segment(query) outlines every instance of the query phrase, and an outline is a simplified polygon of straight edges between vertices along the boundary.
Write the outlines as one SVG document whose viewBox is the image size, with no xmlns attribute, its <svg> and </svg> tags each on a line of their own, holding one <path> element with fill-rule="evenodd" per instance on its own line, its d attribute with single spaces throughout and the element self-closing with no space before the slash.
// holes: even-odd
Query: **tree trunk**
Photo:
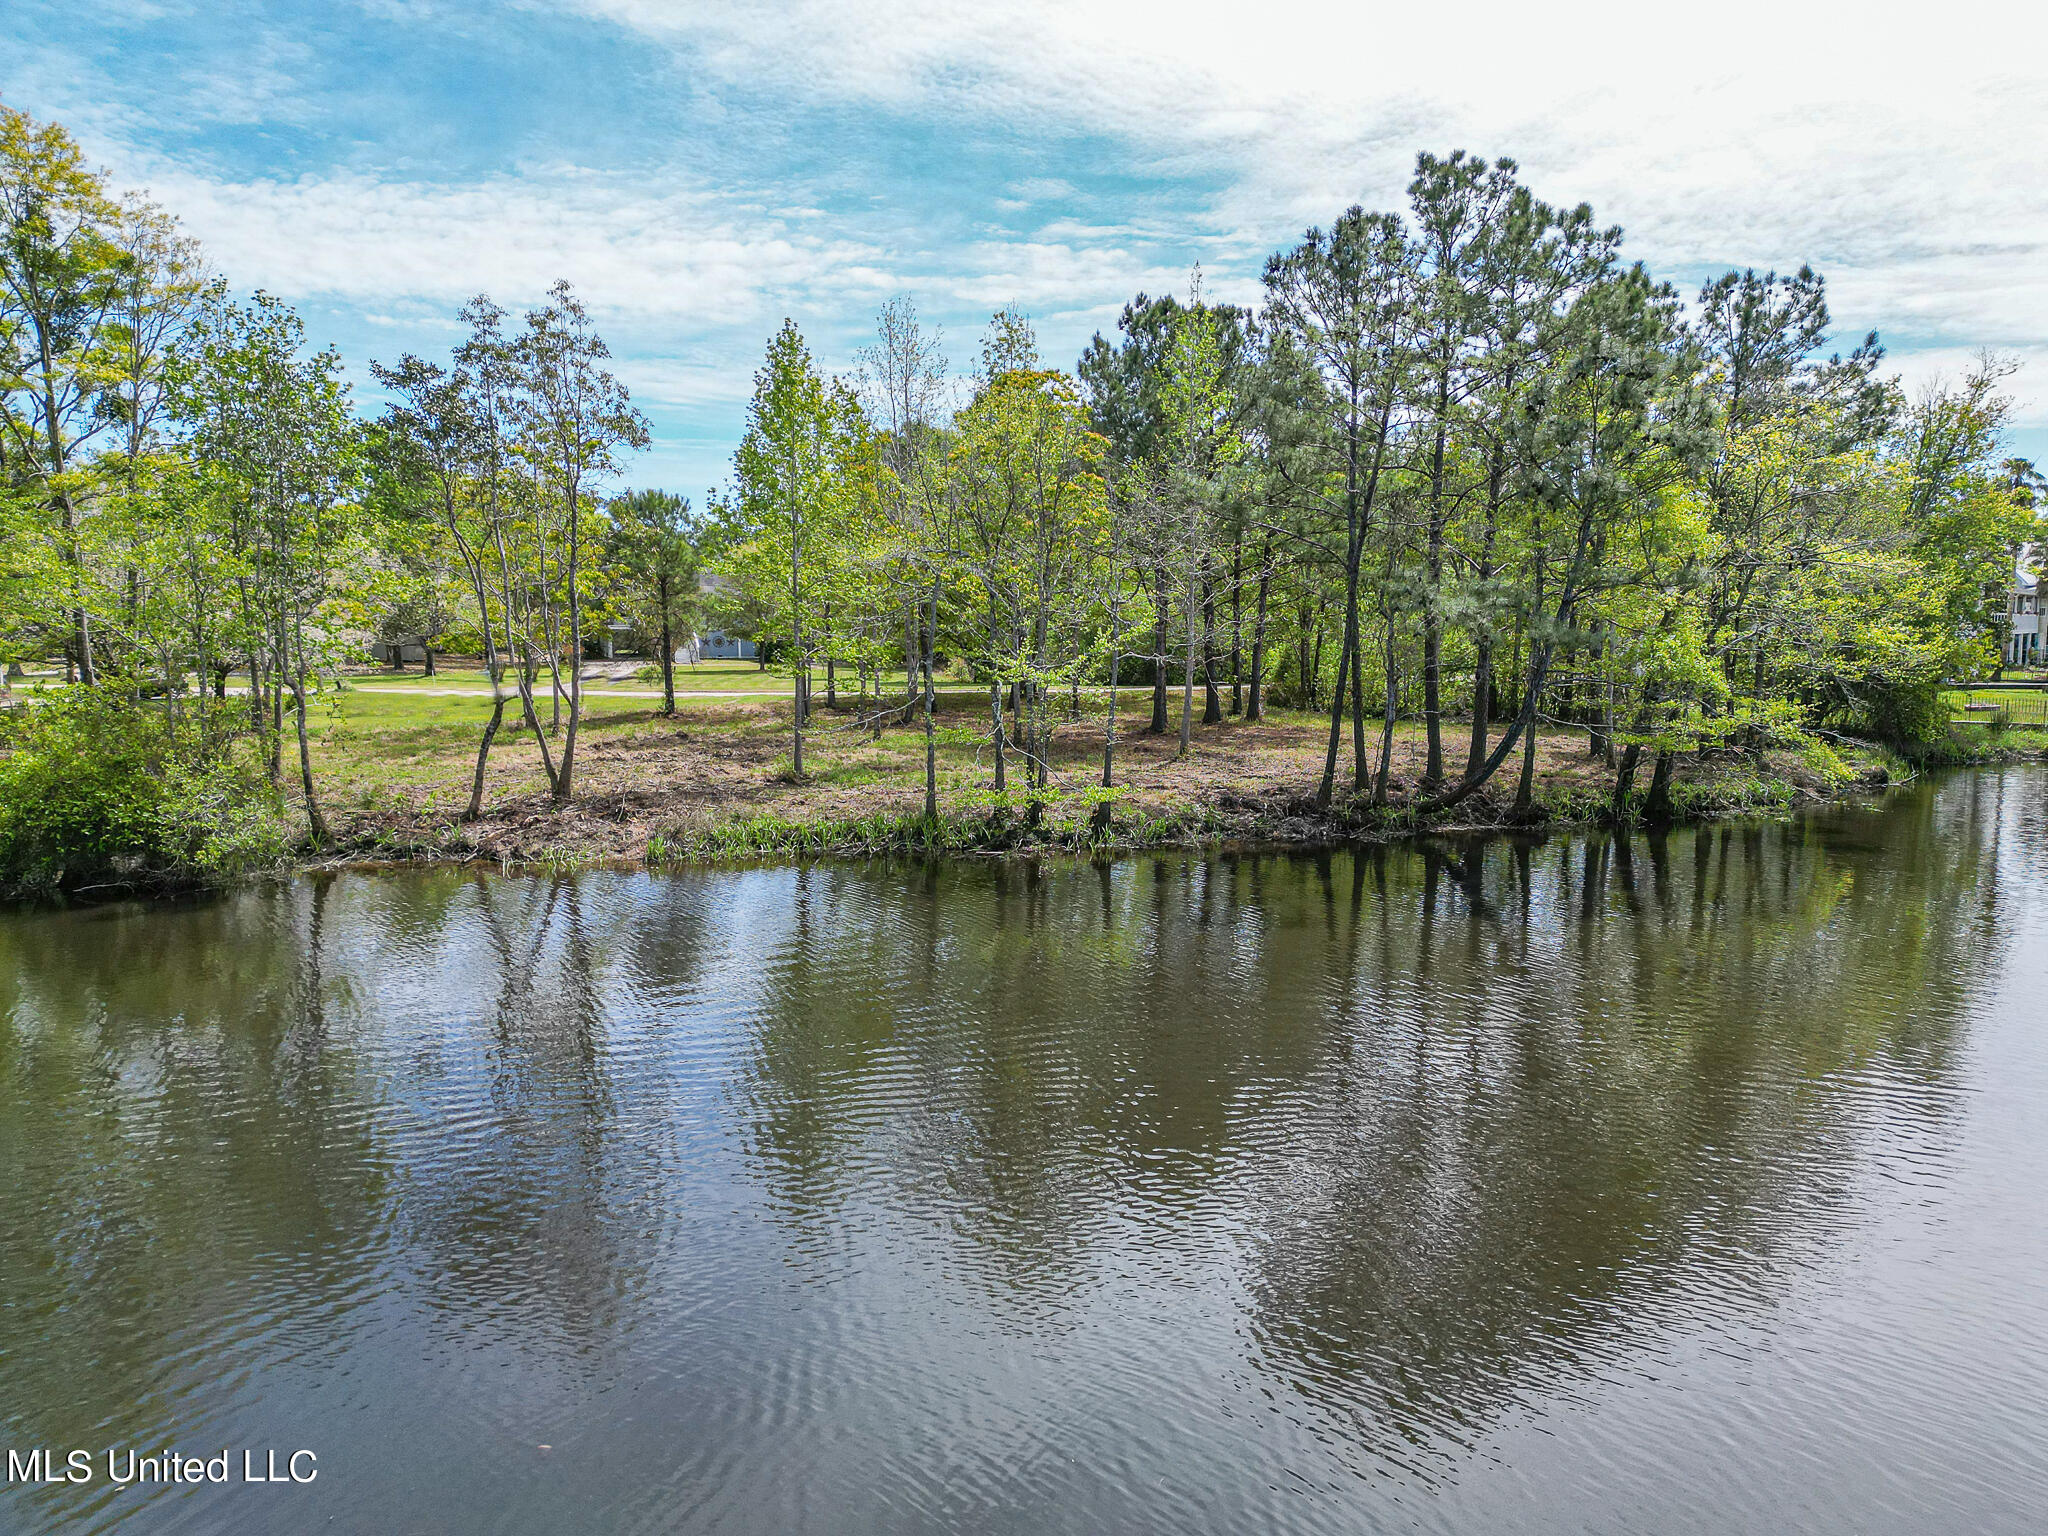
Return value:
<svg viewBox="0 0 2048 1536">
<path fill-rule="evenodd" d="M 68 491 L 58 490 L 54 498 L 65 538 L 65 557 L 72 570 L 73 599 L 76 604 L 71 613 L 78 679 L 84 686 L 94 686 L 98 679 L 93 657 L 90 619 L 83 603 L 83 556 L 78 542 L 76 508 Z M 51 479 L 61 482 L 68 468 L 54 385 L 56 375 L 52 352 L 51 315 L 39 311 L 31 317 L 36 336 L 42 384 L 40 399 L 50 453 Z"/>
<path fill-rule="evenodd" d="M 920 694 L 920 660 L 918 652 L 919 623 L 921 603 L 914 598 L 905 608 L 904 623 L 904 650 L 906 677 L 906 692 L 901 718 L 903 724 L 908 725 Z"/>
<path fill-rule="evenodd" d="M 1341 745 L 1347 675 L 1354 678 L 1360 668 L 1357 596 L 1362 549 L 1362 534 L 1354 512 L 1347 527 L 1346 586 L 1343 637 L 1337 678 L 1331 708 L 1331 721 L 1324 768 L 1317 795 L 1319 805 L 1327 807 L 1333 797 L 1335 765 Z M 1362 720 L 1358 726 L 1359 779 L 1363 778 Z"/>
<path fill-rule="evenodd" d="M 569 660 L 569 715 L 562 748 L 553 798 L 558 803 L 567 803 L 573 792 L 574 755 L 580 728 L 581 706 L 581 674 L 583 661 L 582 619 L 578 585 L 580 571 L 579 520 L 575 515 L 576 502 L 573 493 L 570 500 L 571 537 L 566 582 L 570 627 Z"/>
<path fill-rule="evenodd" d="M 1118 673 L 1120 658 L 1120 596 L 1121 592 L 1120 555 L 1117 543 L 1113 541 L 1111 556 L 1110 623 L 1108 679 L 1108 701 L 1106 714 L 1101 785 L 1105 790 L 1113 786 L 1118 700 Z M 1106 799 L 1098 802 L 1091 816 L 1091 827 L 1098 836 L 1107 830 L 1110 820 L 1110 802 Z"/>
<path fill-rule="evenodd" d="M 663 690 L 663 713 L 668 716 L 675 715 L 674 658 L 674 644 L 672 630 L 670 579 L 664 570 L 659 580 L 658 595 L 661 606 L 660 644 L 661 648 L 661 670 Z"/>
<path fill-rule="evenodd" d="M 284 659 L 286 652 L 280 630 L 275 674 L 270 680 L 269 703 L 269 727 L 270 779 L 273 785 L 282 785 L 282 729 L 284 717 L 284 699 L 287 683 Z"/>
<path fill-rule="evenodd" d="M 1526 733 L 1533 738 L 1535 730 L 1534 716 L 1545 686 L 1554 654 L 1554 642 L 1532 642 L 1529 675 L 1524 685 L 1521 709 L 1502 737 L 1494 746 L 1480 772 L 1465 779 L 1457 786 L 1439 794 L 1417 810 L 1440 811 L 1460 802 L 1485 784 Z M 1556 614 L 1556 622 L 1560 628 L 1569 623 L 1575 596 L 1569 594 L 1560 604 Z"/>
<path fill-rule="evenodd" d="M 1232 644 L 1230 653 L 1231 693 L 1230 713 L 1234 716 L 1243 714 L 1242 574 L 1243 530 L 1241 526 L 1235 531 L 1233 549 L 1231 603 L 1232 613 Z"/>
<path fill-rule="evenodd" d="M 801 781 L 805 776 L 802 753 L 804 732 L 808 716 L 810 678 L 807 666 L 798 670 L 794 678 L 793 719 L 793 746 L 792 775 Z"/>
<path fill-rule="evenodd" d="M 1261 552 L 1260 567 L 1246 718 L 1255 722 L 1263 719 L 1263 675 L 1265 668 L 1265 653 L 1267 614 L 1270 579 L 1270 534 Z"/>
<path fill-rule="evenodd" d="M 324 846 L 330 839 L 329 830 L 318 803 L 310 760 L 305 682 L 302 668 L 294 672 L 292 683 L 295 707 L 296 734 L 304 800 L 311 836 L 316 845 Z"/>
<path fill-rule="evenodd" d="M 1155 567 L 1155 629 L 1152 662 L 1152 712 L 1149 732 L 1164 735 L 1168 727 L 1166 666 L 1167 658 L 1167 580 L 1164 566 Z"/>
<path fill-rule="evenodd" d="M 1475 634 L 1474 699 L 1470 742 L 1463 777 L 1469 782 L 1483 765 L 1487 754 L 1487 737 L 1495 703 L 1493 681 L 1493 637 L 1483 608 Z M 1499 516 L 1505 481 L 1505 455 L 1497 439 L 1489 449 L 1486 520 L 1475 570 L 1475 582 L 1484 600 L 1494 572 L 1493 556 L 1498 535 Z"/>
<path fill-rule="evenodd" d="M 1000 794 L 1006 787 L 1006 746 L 1004 722 L 1004 688 L 999 679 L 990 681 L 990 702 L 992 714 L 992 736 L 994 755 L 994 787 Z"/>
<path fill-rule="evenodd" d="M 1617 765 L 1615 750 L 1615 693 L 1613 677 L 1610 670 L 1611 662 L 1607 656 L 1607 637 L 1603 634 L 1601 651 L 1602 659 L 1603 683 L 1601 699 L 1601 725 L 1602 759 L 1606 766 L 1614 769 Z"/>
<path fill-rule="evenodd" d="M 493 742 L 502 722 L 506 702 L 501 692 L 494 687 L 495 696 L 492 711 L 481 739 L 473 773 L 471 794 L 462 819 L 466 822 L 476 820 L 481 814 L 487 761 Z"/>
<path fill-rule="evenodd" d="M 532 734 L 541 757 L 544 773 L 552 790 L 555 782 L 556 770 L 548 734 L 540 722 L 533 691 L 539 673 L 539 659 L 535 654 L 530 635 L 515 637 L 512 619 L 513 609 L 510 590 L 499 593 L 504 603 L 505 653 L 516 684 L 522 708 L 523 722 Z"/>
<path fill-rule="evenodd" d="M 1202 615 L 1203 619 L 1202 652 L 1205 695 L 1203 724 L 1220 723 L 1223 717 L 1215 675 L 1214 633 L 1215 622 L 1213 585 L 1205 579 L 1203 587 Z"/>
<path fill-rule="evenodd" d="M 793 680 L 793 775 L 800 780 L 804 777 L 802 750 L 807 700 L 808 661 L 803 651 L 800 585 L 800 517 L 792 510 L 791 582 L 790 587 L 791 607 Z"/>
<path fill-rule="evenodd" d="M 1486 754 L 1489 718 L 1492 708 L 1492 644 L 1490 636 L 1483 632 L 1476 637 L 1473 712 L 1468 752 L 1463 775 L 1468 779 L 1482 767 Z"/>
<path fill-rule="evenodd" d="M 1668 823 L 1672 818 L 1670 786 L 1675 753 L 1669 750 L 1660 750 L 1655 762 L 1652 781 L 1644 805 L 1644 818 L 1654 824 Z"/>
<path fill-rule="evenodd" d="M 1388 635 L 1382 730 L 1378 765 L 1372 795 L 1372 805 L 1382 807 L 1387 805 L 1390 781 L 1390 765 L 1398 711 L 1398 678 L 1394 663 L 1393 631 L 1390 623 Z"/>
<path fill-rule="evenodd" d="M 925 788 L 925 814 L 927 822 L 936 827 L 938 813 L 936 787 L 936 759 L 934 713 L 935 696 L 932 662 L 935 643 L 938 598 L 937 583 L 935 579 L 930 599 L 928 626 L 922 651 L 926 781 Z"/>
<path fill-rule="evenodd" d="M 1368 767 L 1363 725 L 1362 651 L 1352 674 L 1352 693 L 1354 764 L 1354 793 L 1364 793 L 1368 784 Z M 1392 663 L 1393 632 L 1391 617 L 1388 622 L 1389 682 L 1390 689 L 1395 685 Z"/>
<path fill-rule="evenodd" d="M 1441 618 L 1439 602 L 1446 517 L 1443 500 L 1444 475 L 1450 384 L 1450 359 L 1443 358 L 1439 374 L 1431 474 L 1426 566 L 1427 583 L 1423 606 L 1423 677 L 1426 760 L 1421 787 L 1425 793 L 1434 791 L 1442 782 L 1444 775 L 1441 723 Z"/>
<path fill-rule="evenodd" d="M 1611 815 L 1616 822 L 1627 820 L 1629 811 L 1629 799 L 1632 793 L 1634 778 L 1642 750 L 1641 743 L 1631 743 L 1622 752 L 1617 769 L 1611 804 Z"/>
<path fill-rule="evenodd" d="M 1538 742 L 1537 732 L 1532 721 L 1525 733 L 1521 766 L 1513 813 L 1518 820 L 1527 820 L 1533 814 L 1533 783 Z"/>
<path fill-rule="evenodd" d="M 1317 794 L 1317 804 L 1326 809 L 1333 799 L 1335 766 L 1342 739 L 1343 710 L 1345 693 L 1353 661 L 1353 635 L 1347 621 L 1335 683 L 1325 763 Z"/>
</svg>

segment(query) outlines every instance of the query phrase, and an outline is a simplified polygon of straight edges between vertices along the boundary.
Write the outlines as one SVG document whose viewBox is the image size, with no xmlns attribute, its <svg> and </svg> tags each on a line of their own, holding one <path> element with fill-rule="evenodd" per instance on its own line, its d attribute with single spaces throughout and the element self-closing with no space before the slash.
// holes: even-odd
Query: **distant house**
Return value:
<svg viewBox="0 0 2048 1536">
<path fill-rule="evenodd" d="M 738 659 L 757 660 L 757 650 L 753 641 L 733 636 L 722 630 L 715 629 L 693 637 L 689 643 L 677 650 L 676 660 L 693 662 L 702 659 Z M 730 590 L 731 582 L 723 576 L 709 572 L 701 572 L 698 578 L 698 590 L 701 596 L 710 597 Z M 685 650 L 694 652 L 685 658 Z"/>
<path fill-rule="evenodd" d="M 602 632 L 585 637 L 586 651 L 594 644 L 603 660 L 614 660 L 619 649 L 630 644 L 633 631 L 633 626 L 622 620 L 613 620 L 608 623 Z"/>
<path fill-rule="evenodd" d="M 677 661 L 703 659 L 757 659 L 755 643 L 747 639 L 730 636 L 721 630 L 713 630 L 693 639 L 696 655 L 685 658 L 685 653 L 690 647 L 678 648 Z"/>
<path fill-rule="evenodd" d="M 2016 560 L 2013 586 L 2009 598 L 2007 641 L 2005 665 L 2017 668 L 2040 667 L 2048 660 L 2048 648 L 2044 648 L 2041 577 L 2038 561 L 2039 545 L 2023 546 Z"/>
</svg>

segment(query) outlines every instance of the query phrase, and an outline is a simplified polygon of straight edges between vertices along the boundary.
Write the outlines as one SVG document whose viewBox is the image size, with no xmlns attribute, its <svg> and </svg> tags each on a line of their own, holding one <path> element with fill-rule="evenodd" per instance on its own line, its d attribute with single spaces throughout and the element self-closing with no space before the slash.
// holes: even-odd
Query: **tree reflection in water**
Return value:
<svg viewBox="0 0 2048 1536">
<path fill-rule="evenodd" d="M 1462 839 L 1320 854 L 813 866 L 520 879 L 462 871 L 307 878 L 206 904 L 10 915 L 0 941 L 0 1438 L 63 1445 L 305 1432 L 351 1473 L 321 1485 L 320 1519 L 533 1531 L 599 1526 L 903 1526 L 1356 1525 L 1382 1479 L 1444 1489 L 1504 1427 L 1655 1365 L 1664 1349 L 1769 1317 L 1866 1222 L 1873 1173 L 1940 1190 L 1967 1117 L 1965 1027 L 2042 907 L 2042 774 L 1983 775 L 1798 823 L 1547 841 Z M 111 1531 L 157 1506 L 94 1492 L 67 1506 L 0 1490 L 0 1527 Z M 263 1510 L 196 1491 L 193 1528 L 262 1530 Z M 544 1469 L 511 1453 L 575 1440 L 580 1453 Z M 1275 1504 L 1281 1487 L 1314 1487 L 1323 1503 Z"/>
<path fill-rule="evenodd" d="M 1053 1329 L 1149 1267 L 1183 1271 L 1190 1286 L 1241 1285 L 1251 1360 L 1372 1456 L 1429 1472 L 1417 1443 L 1465 1444 L 1492 1413 L 1619 1359 L 1667 1321 L 1769 1306 L 1788 1269 L 1822 1251 L 1854 1202 L 1855 1171 L 1879 1100 L 1897 1156 L 1937 1156 L 1944 1137 L 1947 1068 L 1970 979 L 1995 962 L 1991 847 L 1978 821 L 1933 827 L 1934 800 L 1882 821 L 1883 848 L 1858 847 L 1879 824 L 1854 811 L 1804 824 L 1536 842 L 1465 840 L 1345 853 L 1001 867 L 928 866 L 905 878 L 820 866 L 794 875 L 797 928 L 766 969 L 744 1081 L 755 1158 L 793 1232 L 848 1242 L 905 1218 L 954 1235 L 945 1263 L 1012 1329 Z M 1842 1092 L 1866 1074 L 1912 1094 Z M 1234 1268 L 1227 1283 L 1201 1271 L 1222 1254 Z"/>
</svg>

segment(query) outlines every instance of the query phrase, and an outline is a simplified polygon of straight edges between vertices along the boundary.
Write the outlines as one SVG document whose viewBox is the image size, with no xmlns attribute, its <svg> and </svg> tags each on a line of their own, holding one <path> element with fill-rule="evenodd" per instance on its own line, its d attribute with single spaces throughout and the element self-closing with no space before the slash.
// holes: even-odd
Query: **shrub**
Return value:
<svg viewBox="0 0 2048 1536">
<path fill-rule="evenodd" d="M 204 739 L 189 718 L 173 722 L 158 706 L 139 706 L 115 690 L 76 688 L 37 697 L 11 711 L 0 727 L 0 890 L 14 897 L 109 886 L 163 887 L 214 883 L 282 860 L 288 845 L 279 802 L 246 743 Z"/>
</svg>

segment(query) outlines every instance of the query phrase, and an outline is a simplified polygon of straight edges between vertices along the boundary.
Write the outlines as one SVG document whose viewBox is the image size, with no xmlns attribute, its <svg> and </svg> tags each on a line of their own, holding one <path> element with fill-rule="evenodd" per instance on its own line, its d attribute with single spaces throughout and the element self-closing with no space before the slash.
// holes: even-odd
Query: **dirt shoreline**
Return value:
<svg viewBox="0 0 2048 1536">
<path fill-rule="evenodd" d="M 1204 806 L 1199 824 L 1160 835 L 1135 836 L 1115 826 L 1105 837 L 1018 836 L 995 832 L 978 841 L 945 841 L 929 846 L 906 838 L 849 836 L 820 842 L 764 843 L 728 847 L 692 846 L 665 852 L 618 853 L 548 847 L 528 855 L 421 849 L 400 854 L 341 852 L 306 858 L 290 866 L 290 874 L 481 868 L 511 874 L 592 870 L 673 872 L 819 860 L 912 857 L 974 859 L 1079 856 L 1115 858 L 1162 852 L 1313 853 L 1443 839 L 1528 838 L 1617 827 L 1610 814 L 1561 815 L 1542 810 L 1519 820 L 1504 812 L 1496 819 L 1350 822 L 1338 806 L 1321 818 L 1290 814 L 1275 825 L 1247 807 Z M 1851 786 L 1832 792 L 1795 791 L 1782 799 L 1733 802 L 1724 807 L 1689 811 L 1658 822 L 1631 821 L 1633 831 L 1661 832 L 1680 827 L 1782 819 L 1804 810 L 1876 799 L 1912 780 L 1860 777 Z"/>
<path fill-rule="evenodd" d="M 998 802 L 985 792 L 943 795 L 938 828 L 923 823 L 921 786 L 913 781 L 801 782 L 771 775 L 721 774 L 706 782 L 724 748 L 715 744 L 688 768 L 642 760 L 666 749 L 623 742 L 611 760 L 599 753 L 591 787 L 562 807 L 537 790 L 495 797 L 473 823 L 438 815 L 416 804 L 386 805 L 334 817 L 336 840 L 300 861 L 303 869 L 484 865 L 506 868 L 671 868 L 784 855 L 1115 853 L 1226 846 L 1312 850 L 1417 838 L 1541 832 L 1612 824 L 1612 772 L 1578 732 L 1548 734 L 1541 744 L 1533 814 L 1514 815 L 1512 772 L 1443 814 L 1419 819 L 1400 806 L 1420 778 L 1421 742 L 1398 743 L 1387 807 L 1342 795 L 1326 810 L 1313 800 L 1321 733 L 1296 724 L 1216 727 L 1201 753 L 1177 760 L 1172 737 L 1139 737 L 1119 755 L 1122 789 L 1105 828 L 1093 819 L 1095 793 L 1072 771 L 1079 763 L 1057 763 L 1053 796 L 1034 819 L 1016 792 Z M 1689 758 L 1674 777 L 1670 825 L 1773 814 L 1881 793 L 1898 779 L 1899 761 L 1875 748 L 1856 748 L 1828 773 L 1793 752 Z"/>
<path fill-rule="evenodd" d="M 1420 818 L 1402 806 L 1418 795 L 1428 759 L 1421 725 L 1404 721 L 1396 734 L 1386 806 L 1346 794 L 1355 761 L 1348 743 L 1339 757 L 1337 801 L 1325 810 L 1314 802 L 1329 740 L 1328 716 L 1275 708 L 1256 723 L 1232 716 L 1194 727 L 1183 755 L 1172 710 L 1167 731 L 1151 731 L 1149 691 L 1127 690 L 1118 713 L 1115 792 L 1101 824 L 1102 715 L 1084 699 L 1055 732 L 1048 788 L 1034 813 L 1013 758 L 1008 796 L 992 794 L 986 699 L 942 698 L 938 721 L 939 824 L 922 819 L 925 742 L 921 719 L 876 733 L 857 701 L 822 710 L 805 744 L 806 777 L 790 773 L 790 721 L 786 704 L 736 699 L 700 702 L 671 714 L 618 704 L 585 714 L 575 796 L 560 806 L 547 795 L 538 749 L 528 733 L 502 735 L 486 767 L 483 815 L 464 821 L 482 712 L 461 713 L 453 700 L 372 698 L 321 723 L 314 763 L 331 836 L 314 847 L 286 786 L 288 857 L 248 878 L 350 869 L 496 868 L 501 870 L 680 869 L 798 857 L 1116 855 L 1168 850 L 1317 850 L 1405 841 L 1554 833 L 1613 824 L 1613 770 L 1582 727 L 1551 727 L 1538 738 L 1533 813 L 1514 815 L 1520 751 L 1481 792 L 1443 813 Z M 1785 816 L 1803 809 L 1880 794 L 1912 768 L 1878 744 L 1832 738 L 1804 750 L 1718 751 L 1679 758 L 1665 826 Z M 94 901 L 186 894 L 200 888 L 193 876 L 108 870 L 66 894 Z M 1958 764 L 2043 757 L 2044 736 L 2031 730 L 1951 743 L 1942 760 Z M 1471 722 L 1445 719 L 1444 775 L 1455 783 L 1470 747 Z M 1652 766 L 1644 762 L 1627 820 L 1637 822 Z"/>
</svg>

